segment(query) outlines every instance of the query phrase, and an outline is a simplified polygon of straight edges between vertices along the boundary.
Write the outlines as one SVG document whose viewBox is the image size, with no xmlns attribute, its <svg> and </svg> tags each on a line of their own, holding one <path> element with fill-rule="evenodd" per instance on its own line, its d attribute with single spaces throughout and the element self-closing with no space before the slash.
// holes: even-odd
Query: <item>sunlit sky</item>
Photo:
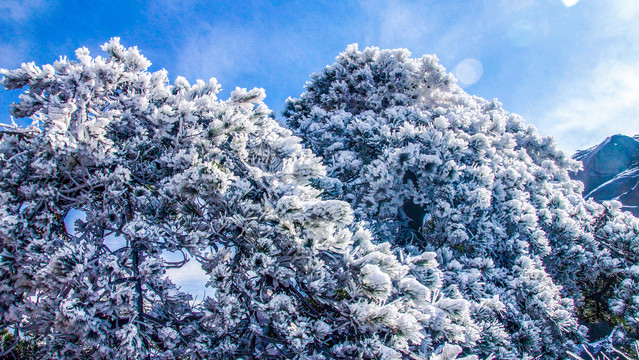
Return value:
<svg viewBox="0 0 639 360">
<path fill-rule="evenodd" d="M 151 70 L 167 69 L 172 79 L 181 74 L 191 81 L 216 77 L 225 90 L 223 96 L 236 87 L 263 87 L 267 94 L 266 104 L 279 114 L 287 97 L 299 97 L 311 73 L 320 71 L 351 43 L 358 43 L 359 47 L 408 48 L 415 57 L 435 53 L 447 70 L 456 74 L 460 83 L 468 93 L 489 99 L 498 98 L 506 110 L 520 114 L 544 135 L 554 135 L 560 147 L 569 152 L 588 147 L 615 133 L 637 134 L 639 121 L 639 0 L 485 0 L 411 1 L 407 0 L 341 1 L 167 1 L 72 1 L 0 0 L 0 68 L 14 68 L 29 60 L 39 65 L 53 62 L 61 55 L 72 57 L 76 47 L 87 46 L 95 56 L 101 54 L 99 46 L 117 35 L 125 46 L 137 46 L 153 64 Z M 0 90 L 0 122 L 9 122 L 8 107 L 18 94 Z"/>
</svg>

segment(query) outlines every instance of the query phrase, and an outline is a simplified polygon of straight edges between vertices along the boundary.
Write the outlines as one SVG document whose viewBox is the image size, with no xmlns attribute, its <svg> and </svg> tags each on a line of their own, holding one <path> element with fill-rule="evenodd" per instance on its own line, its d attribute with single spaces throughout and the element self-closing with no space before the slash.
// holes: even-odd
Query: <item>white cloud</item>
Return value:
<svg viewBox="0 0 639 360">
<path fill-rule="evenodd" d="M 480 2 L 443 2 L 404 0 L 360 0 L 359 3 L 364 13 L 366 21 L 366 45 L 372 45 L 388 48 L 404 47 L 409 49 L 417 56 L 427 53 L 436 53 L 444 63 L 456 63 L 468 56 L 479 58 L 486 48 L 501 41 L 503 36 L 518 47 L 526 47 L 547 36 L 548 25 L 542 12 L 550 2 L 561 2 L 561 0 L 491 0 Z"/>
<path fill-rule="evenodd" d="M 617 41 L 625 39 L 630 42 L 639 40 L 639 1 L 633 0 L 609 0 L 604 2 L 594 4 L 594 18 L 592 26 L 593 31 L 588 34 L 594 41 L 609 40 L 612 36 Z M 636 45 L 633 50 L 636 50 Z"/>
<path fill-rule="evenodd" d="M 257 46 L 257 37 L 249 31 L 228 26 L 212 26 L 207 24 L 194 31 L 198 32 L 186 38 L 182 47 L 178 52 L 178 73 L 192 80 L 199 78 L 207 80 L 211 77 L 216 77 L 224 88 L 228 90 L 231 85 L 235 83 L 234 79 L 239 74 L 254 71 L 259 60 L 256 50 Z"/>
<path fill-rule="evenodd" d="M 49 7 L 54 6 L 55 0 L 48 3 L 43 0 L 0 0 L 0 27 L 4 29 L 5 36 L 0 39 L 0 68 L 6 68 L 11 69 L 20 66 L 21 63 L 27 60 L 27 56 L 30 52 L 30 45 L 27 40 L 28 36 L 25 36 L 28 30 L 25 30 L 25 24 L 29 21 L 33 19 L 34 15 L 39 15 Z"/>
<path fill-rule="evenodd" d="M 527 19 L 519 19 L 512 24 L 508 30 L 507 37 L 510 43 L 515 46 L 520 47 L 526 47 L 530 45 L 534 42 L 537 37 L 538 33 L 538 25 L 535 23 Z"/>
<path fill-rule="evenodd" d="M 9 19 L 16 22 L 22 22 L 28 20 L 32 14 L 36 11 L 40 10 L 42 7 L 47 5 L 45 1 L 41 0 L 4 0 L 0 2 L 0 11 L 5 19 Z"/>
<path fill-rule="evenodd" d="M 432 32 L 435 23 L 431 17 L 436 13 L 431 5 L 430 8 L 424 4 L 409 1 L 395 0 L 381 0 L 379 1 L 360 1 L 360 5 L 370 20 L 368 35 L 373 34 L 380 43 L 373 45 L 378 45 L 384 47 L 395 47 L 399 46 L 408 47 L 421 40 Z"/>
<path fill-rule="evenodd" d="M 589 30 L 582 35 L 592 49 L 598 49 L 585 56 L 574 56 L 570 64 L 571 68 L 552 96 L 546 102 L 549 108 L 540 118 L 539 127 L 545 133 L 556 137 L 560 146 L 569 151 L 586 148 L 600 142 L 607 137 L 618 133 L 629 135 L 639 134 L 639 45 L 639 20 L 639 2 L 635 0 L 611 0 L 604 2 L 592 4 Z"/>
<path fill-rule="evenodd" d="M 190 294 L 200 300 L 202 300 L 207 293 L 206 285 L 209 279 L 209 277 L 202 268 L 200 263 L 194 259 L 190 259 L 183 267 L 179 268 L 167 269 L 167 275 L 181 290 Z M 208 293 L 212 292 L 209 289 Z"/>
<path fill-rule="evenodd" d="M 366 46 L 378 46 L 384 48 L 408 48 L 415 57 L 419 57 L 425 54 L 436 54 L 443 64 L 455 64 L 469 56 L 478 57 L 482 42 L 495 27 L 493 8 L 488 5 L 468 4 L 464 3 L 454 4 L 429 1 L 403 0 L 359 0 L 359 5 L 363 12 L 361 18 L 365 26 L 360 30 L 365 41 L 359 45 Z M 478 11 L 467 11 L 470 6 Z M 517 0 L 522 3 L 535 0 Z"/>
<path fill-rule="evenodd" d="M 601 141 L 608 136 L 619 133 L 629 135 L 639 134 L 639 60 L 633 63 L 629 63 L 615 60 L 602 62 L 589 73 L 584 74 L 580 79 L 564 83 L 558 90 L 556 94 L 555 105 L 542 116 L 542 124 L 545 132 L 552 134 L 563 148 L 569 151 L 586 148 Z"/>
<path fill-rule="evenodd" d="M 503 11 L 509 13 L 513 12 L 517 12 L 528 9 L 536 4 L 535 0 L 500 0 L 499 5 Z"/>
<path fill-rule="evenodd" d="M 636 21 L 637 16 L 639 16 L 639 2 L 635 0 L 613 0 L 605 2 L 616 16 L 624 21 Z"/>
<path fill-rule="evenodd" d="M 25 59 L 26 52 L 25 49 L 26 46 L 17 44 L 8 43 L 4 43 L 0 42 L 0 68 L 4 68 L 11 69 L 19 66 Z"/>
</svg>

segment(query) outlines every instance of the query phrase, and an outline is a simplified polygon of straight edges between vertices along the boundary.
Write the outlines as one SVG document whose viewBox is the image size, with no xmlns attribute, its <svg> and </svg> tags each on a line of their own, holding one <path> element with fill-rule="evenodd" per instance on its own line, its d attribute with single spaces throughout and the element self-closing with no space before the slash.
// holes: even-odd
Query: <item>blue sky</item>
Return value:
<svg viewBox="0 0 639 360">
<path fill-rule="evenodd" d="M 615 133 L 637 134 L 639 121 L 639 0 L 459 0 L 437 1 L 384 0 L 362 1 L 195 1 L 82 1 L 0 0 L 0 68 L 14 68 L 26 61 L 34 61 L 39 65 L 52 62 L 62 55 L 72 57 L 76 47 L 87 46 L 95 56 L 100 54 L 99 45 L 118 35 L 125 46 L 137 46 L 153 64 L 151 70 L 166 69 L 173 80 L 178 74 L 190 79 L 217 77 L 225 90 L 223 96 L 236 87 L 264 87 L 267 93 L 266 104 L 279 114 L 286 98 L 299 96 L 311 73 L 320 71 L 351 43 L 358 43 L 360 47 L 408 48 L 415 57 L 435 53 L 445 67 L 466 82 L 463 86 L 468 93 L 490 99 L 498 98 L 507 110 L 520 114 L 543 134 L 555 136 L 560 146 L 569 152 L 590 146 Z M 8 105 L 18 94 L 1 90 L 0 95 L 0 122 L 9 122 Z"/>
</svg>

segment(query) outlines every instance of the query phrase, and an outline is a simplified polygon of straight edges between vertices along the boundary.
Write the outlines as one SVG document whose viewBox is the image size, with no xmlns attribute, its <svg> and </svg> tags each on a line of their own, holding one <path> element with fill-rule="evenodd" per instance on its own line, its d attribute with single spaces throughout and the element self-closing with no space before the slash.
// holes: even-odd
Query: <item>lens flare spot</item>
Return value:
<svg viewBox="0 0 639 360">
<path fill-rule="evenodd" d="M 579 2 L 579 0 L 562 0 L 563 4 L 567 7 L 569 7 L 573 6 Z"/>
<path fill-rule="evenodd" d="M 455 68 L 454 72 L 456 77 L 462 86 L 468 86 L 473 84 L 477 82 L 481 77 L 483 73 L 483 67 L 480 61 L 473 58 L 468 58 L 461 61 Z"/>
</svg>

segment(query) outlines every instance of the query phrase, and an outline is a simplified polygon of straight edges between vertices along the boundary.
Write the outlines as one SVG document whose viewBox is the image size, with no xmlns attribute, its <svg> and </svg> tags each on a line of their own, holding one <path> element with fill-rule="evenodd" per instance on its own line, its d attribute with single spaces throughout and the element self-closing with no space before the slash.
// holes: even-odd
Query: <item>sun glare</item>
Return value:
<svg viewBox="0 0 639 360">
<path fill-rule="evenodd" d="M 563 4 L 567 7 L 569 7 L 573 6 L 578 3 L 579 0 L 562 0 Z"/>
</svg>

